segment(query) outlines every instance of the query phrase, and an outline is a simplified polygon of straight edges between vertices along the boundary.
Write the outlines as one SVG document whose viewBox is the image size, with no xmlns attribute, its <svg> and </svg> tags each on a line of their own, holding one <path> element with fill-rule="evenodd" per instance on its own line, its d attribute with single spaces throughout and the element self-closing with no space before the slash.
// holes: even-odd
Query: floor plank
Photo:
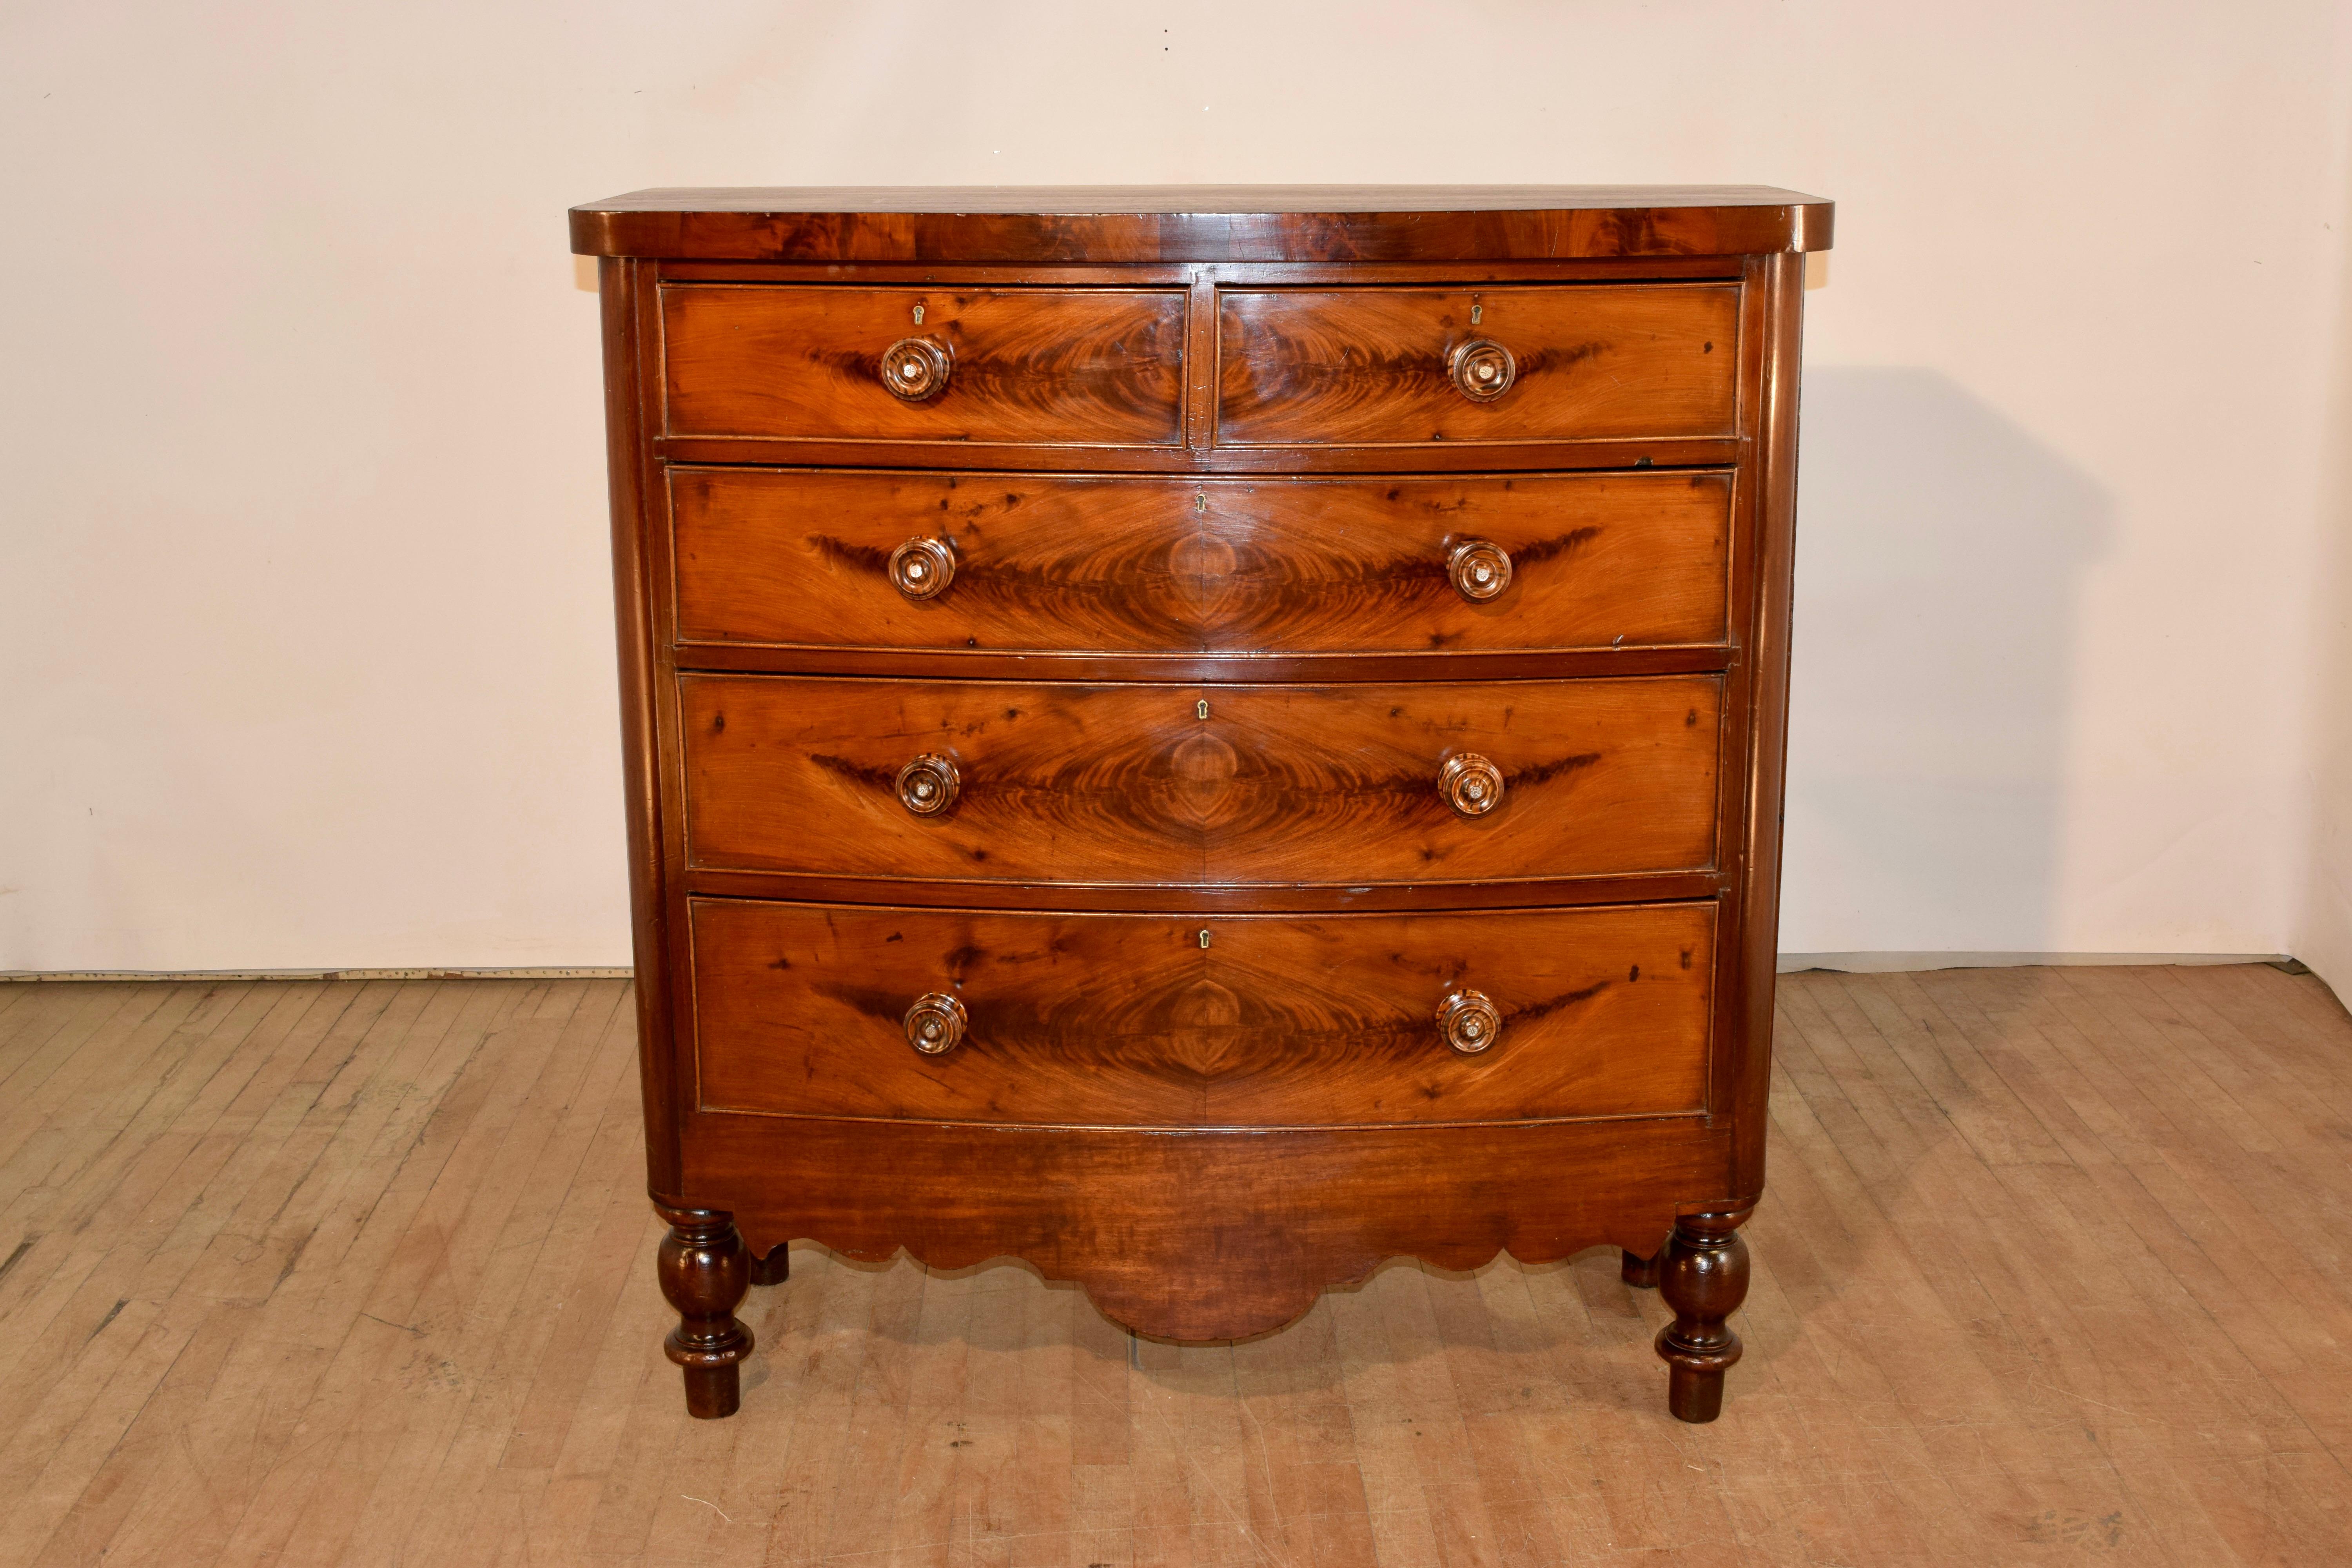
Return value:
<svg viewBox="0 0 2352 1568">
<path fill-rule="evenodd" d="M 662 1230 L 643 1202 L 632 998 L 620 981 L 40 983 L 0 994 L 0 1563 L 843 1564 L 943 1568 L 1624 1563 L 2305 1563 L 2352 1557 L 2352 1020 L 2315 979 L 2252 966 L 1783 976 L 1772 1079 L 1772 1187 L 1748 1230 L 1756 1270 L 1723 1421 L 1688 1428 L 1664 1416 L 1656 1295 L 1623 1287 L 1609 1252 L 1530 1268 L 1505 1257 L 1465 1275 L 1396 1259 L 1281 1332 L 1232 1346 L 1138 1342 L 1072 1290 L 1011 1262 L 945 1273 L 793 1249 L 791 1282 L 746 1303 L 758 1344 L 736 1420 L 685 1418 L 651 1263 Z"/>
</svg>

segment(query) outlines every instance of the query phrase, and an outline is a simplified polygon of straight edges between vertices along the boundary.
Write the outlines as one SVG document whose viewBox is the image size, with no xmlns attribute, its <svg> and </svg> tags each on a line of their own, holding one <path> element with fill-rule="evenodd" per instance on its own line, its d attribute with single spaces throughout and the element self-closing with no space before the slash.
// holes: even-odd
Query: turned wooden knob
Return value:
<svg viewBox="0 0 2352 1568">
<path fill-rule="evenodd" d="M 904 1031 L 908 1043 L 921 1054 L 938 1056 L 953 1049 L 963 1038 L 968 1022 L 967 1011 L 960 1000 L 947 994 L 932 993 L 919 997 L 905 1014 Z"/>
<path fill-rule="evenodd" d="M 1486 1051 L 1498 1037 L 1502 1021 L 1498 1009 L 1489 998 L 1476 990 L 1465 989 L 1449 994 L 1437 1011 L 1437 1020 L 1442 1037 L 1452 1049 L 1461 1054 L 1473 1055 Z"/>
<path fill-rule="evenodd" d="M 1450 807 L 1465 816 L 1482 816 L 1495 809 L 1502 801 L 1505 785 L 1501 771 L 1491 760 L 1475 753 L 1464 752 L 1446 761 L 1439 781 L 1441 793 Z"/>
<path fill-rule="evenodd" d="M 940 539 L 924 536 L 908 540 L 894 551 L 887 563 L 887 574 L 893 585 L 908 599 L 926 600 L 942 594 L 953 580 L 956 565 L 952 545 Z"/>
<path fill-rule="evenodd" d="M 952 367 L 951 353 L 946 344 L 930 337 L 903 339 L 892 344 L 880 358 L 881 379 L 891 393 L 906 401 L 920 401 L 935 395 L 947 385 Z"/>
<path fill-rule="evenodd" d="M 1449 555 L 1448 574 L 1455 589 L 1471 601 L 1487 601 L 1498 596 L 1508 585 L 1512 577 L 1512 565 L 1509 555 L 1502 547 L 1488 541 L 1472 539 L 1455 544 Z"/>
<path fill-rule="evenodd" d="M 1473 401 L 1486 402 L 1501 396 L 1514 383 L 1517 372 L 1516 358 L 1502 344 L 1487 339 L 1474 339 L 1459 345 L 1451 353 L 1450 376 L 1458 392 Z"/>
<path fill-rule="evenodd" d="M 945 757 L 927 752 L 906 763 L 898 773 L 896 783 L 898 796 L 908 811 L 919 816 L 934 816 L 945 811 L 953 802 L 960 790 L 960 773 L 952 762 Z"/>
</svg>

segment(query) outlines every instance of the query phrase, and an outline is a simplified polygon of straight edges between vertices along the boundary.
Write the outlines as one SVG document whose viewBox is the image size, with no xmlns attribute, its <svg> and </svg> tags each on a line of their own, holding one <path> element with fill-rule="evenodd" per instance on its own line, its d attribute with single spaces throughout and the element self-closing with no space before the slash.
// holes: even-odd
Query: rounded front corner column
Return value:
<svg viewBox="0 0 2352 1568">
<path fill-rule="evenodd" d="M 1749 1281 L 1749 1255 L 1738 1229 L 1752 1210 L 1742 1210 L 1679 1215 L 1657 1265 L 1658 1282 L 1664 1302 L 1675 1311 L 1675 1320 L 1659 1331 L 1654 1347 L 1670 1366 L 1668 1406 L 1673 1416 L 1690 1423 L 1712 1422 L 1720 1415 L 1725 1372 L 1740 1359 L 1743 1345 L 1725 1320 L 1744 1302 Z"/>
<path fill-rule="evenodd" d="M 740 1407 L 740 1364 L 753 1348 L 753 1334 L 733 1315 L 751 1283 L 751 1258 L 730 1213 L 722 1211 L 677 1208 L 656 1203 L 656 1208 L 671 1226 L 658 1251 L 657 1267 L 662 1291 L 682 1320 L 665 1340 L 666 1353 L 683 1372 L 688 1415 L 701 1419 L 731 1415 Z"/>
</svg>

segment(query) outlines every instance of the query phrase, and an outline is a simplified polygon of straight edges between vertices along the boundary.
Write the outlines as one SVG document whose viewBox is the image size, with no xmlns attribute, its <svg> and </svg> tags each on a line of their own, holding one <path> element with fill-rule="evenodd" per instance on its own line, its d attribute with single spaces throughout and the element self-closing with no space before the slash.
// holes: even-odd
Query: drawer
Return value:
<svg viewBox="0 0 2352 1568">
<path fill-rule="evenodd" d="M 699 900 L 689 905 L 699 1105 L 707 1110 L 1019 1124 L 1239 1127 L 1429 1124 L 1696 1113 L 1704 1109 L 1716 907 L 1711 902 L 1505 913 L 1214 917 L 974 912 Z M 1449 1045 L 1440 1013 L 1454 996 L 1454 1037 L 1475 1053 Z M 932 1025 L 937 1055 L 910 1045 Z"/>
<path fill-rule="evenodd" d="M 1222 291 L 1219 297 L 1218 445 L 1244 447 L 1543 442 L 1730 436 L 1736 433 L 1738 289 L 1733 284 L 1657 284 L 1496 288 L 1481 289 L 1359 288 Z"/>
<path fill-rule="evenodd" d="M 1107 289 L 913 289 L 798 285 L 668 285 L 662 293 L 668 430 L 673 436 L 749 437 L 830 441 L 1163 446 L 1181 444 L 1184 292 Z"/>
<path fill-rule="evenodd" d="M 688 857 L 696 867 L 847 876 L 1076 883 L 1354 883 L 1492 880 L 1704 868 L 1714 861 L 1721 678 L 1714 675 L 1475 683 L 1212 686 L 899 680 L 698 675 L 680 677 Z M 1449 768 L 1462 805 L 1485 809 L 1467 816 L 1440 794 Z"/>
<path fill-rule="evenodd" d="M 1727 635 L 1727 557 L 1733 477 L 1719 471 L 1422 478 L 1224 479 L 683 468 L 671 470 L 678 640 L 688 643 L 926 650 L 1332 653 L 1530 650 L 1723 643 Z"/>
</svg>

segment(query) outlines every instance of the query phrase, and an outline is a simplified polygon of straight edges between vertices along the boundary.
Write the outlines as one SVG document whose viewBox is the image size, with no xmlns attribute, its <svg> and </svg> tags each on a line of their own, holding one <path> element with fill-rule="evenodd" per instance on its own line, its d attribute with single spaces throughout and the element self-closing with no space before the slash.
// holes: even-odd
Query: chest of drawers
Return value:
<svg viewBox="0 0 2352 1568">
<path fill-rule="evenodd" d="M 641 1057 L 651 1197 L 672 1226 L 658 1263 L 692 1413 L 730 1414 L 752 1336 L 734 1314 L 750 1285 L 780 1282 L 790 1239 L 950 1268 L 1017 1255 L 1140 1332 L 1197 1341 L 1265 1331 L 1397 1254 L 1460 1268 L 1619 1247 L 1628 1281 L 1664 1291 L 1670 1410 L 1688 1421 L 1717 1415 L 1748 1265 L 1738 1232 L 1761 1191 L 1773 980 L 1802 255 L 1829 242 L 1828 204 L 1762 189 L 656 190 L 573 209 L 573 249 L 600 259 Z"/>
</svg>

